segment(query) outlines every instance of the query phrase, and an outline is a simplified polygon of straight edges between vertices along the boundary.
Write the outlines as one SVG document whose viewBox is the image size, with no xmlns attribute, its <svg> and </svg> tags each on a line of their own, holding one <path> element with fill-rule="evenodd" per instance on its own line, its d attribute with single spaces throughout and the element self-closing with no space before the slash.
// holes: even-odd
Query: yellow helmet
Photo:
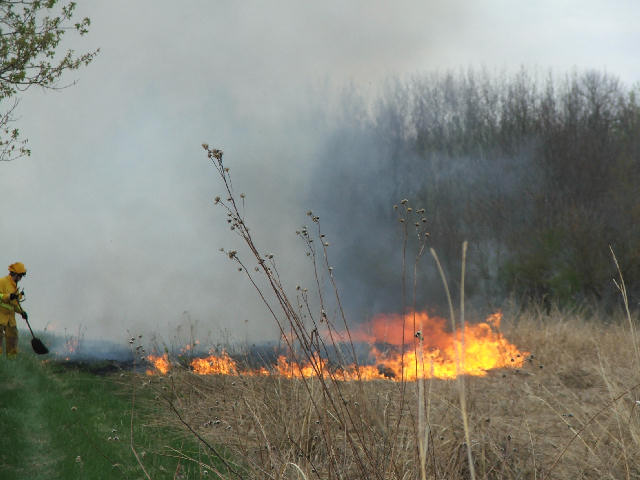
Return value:
<svg viewBox="0 0 640 480">
<path fill-rule="evenodd" d="M 8 267 L 9 272 L 25 275 L 26 273 L 26 269 L 23 263 L 19 262 L 15 262 Z"/>
</svg>

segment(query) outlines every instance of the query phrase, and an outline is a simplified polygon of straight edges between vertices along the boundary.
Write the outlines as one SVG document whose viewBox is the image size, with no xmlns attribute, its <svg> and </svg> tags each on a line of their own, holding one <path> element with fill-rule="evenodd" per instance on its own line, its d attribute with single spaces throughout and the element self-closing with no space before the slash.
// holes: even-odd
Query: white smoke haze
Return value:
<svg viewBox="0 0 640 480">
<path fill-rule="evenodd" d="M 49 328 L 59 333 L 86 328 L 86 338 L 124 342 L 133 334 L 171 339 L 178 324 L 196 323 L 203 337 L 217 338 L 225 330 L 238 339 L 253 342 L 277 338 L 276 327 L 245 278 L 218 248 L 238 248 L 239 240 L 228 231 L 223 211 L 212 204 L 222 187 L 200 144 L 204 142 L 223 150 L 237 190 L 247 194 L 247 220 L 262 250 L 275 254 L 287 284 L 310 283 L 310 271 L 295 230 L 308 221 L 305 211 L 319 207 L 308 194 L 319 165 L 314 164 L 336 124 L 333 115 L 341 110 L 340 93 L 349 87 L 373 96 L 388 79 L 429 71 L 476 66 L 513 70 L 525 65 L 567 71 L 576 68 L 603 68 L 631 85 L 640 79 L 640 67 L 635 50 L 640 41 L 635 22 L 640 13 L 637 2 L 532 2 L 525 4 L 502 1 L 476 2 L 372 1 L 304 3 L 298 2 L 119 1 L 101 2 L 93 0 L 78 5 L 78 14 L 92 18 L 91 32 L 85 39 L 69 38 L 65 45 L 80 52 L 99 47 L 101 52 L 92 64 L 65 78 L 78 84 L 58 92 L 27 91 L 18 107 L 19 127 L 28 140 L 33 156 L 0 165 L 0 187 L 3 193 L 1 262 L 24 261 L 29 272 L 22 284 L 28 295 L 26 306 L 35 329 Z M 341 249 L 340 231 L 332 231 L 331 249 Z M 366 285 L 358 285 L 354 292 L 366 291 Z M 331 191 L 332 185 L 314 185 Z"/>
</svg>

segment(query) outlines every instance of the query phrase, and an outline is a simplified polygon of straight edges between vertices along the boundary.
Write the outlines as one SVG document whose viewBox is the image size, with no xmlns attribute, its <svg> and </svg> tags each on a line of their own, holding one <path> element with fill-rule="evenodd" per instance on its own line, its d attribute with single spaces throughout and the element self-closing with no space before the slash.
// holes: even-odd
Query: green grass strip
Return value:
<svg viewBox="0 0 640 480">
<path fill-rule="evenodd" d="M 167 425 L 152 426 L 154 413 L 153 391 L 140 387 L 140 378 L 129 373 L 102 376 L 46 361 L 27 350 L 28 346 L 15 359 L 0 358 L 0 478 L 4 480 L 101 479 L 145 479 L 145 474 L 130 449 L 131 394 L 136 381 L 136 405 L 133 430 L 136 450 L 151 478 L 174 478 L 189 479 L 218 478 L 213 472 L 208 472 L 197 463 L 179 458 L 175 450 L 186 453 L 189 457 L 210 464 L 210 458 L 193 437 Z"/>
</svg>

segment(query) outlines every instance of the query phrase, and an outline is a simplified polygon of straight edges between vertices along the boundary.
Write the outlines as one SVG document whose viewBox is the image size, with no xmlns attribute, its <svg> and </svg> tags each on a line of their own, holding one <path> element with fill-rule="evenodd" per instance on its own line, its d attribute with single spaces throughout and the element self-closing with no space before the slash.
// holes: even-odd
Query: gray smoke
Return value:
<svg viewBox="0 0 640 480">
<path fill-rule="evenodd" d="M 0 226 L 3 236 L 1 262 L 23 261 L 30 271 L 23 284 L 28 296 L 27 307 L 34 327 L 59 333 L 86 328 L 86 337 L 121 342 L 140 333 L 170 342 L 180 325 L 183 333 L 196 324 L 201 337 L 214 343 L 225 336 L 251 341 L 277 337 L 275 326 L 248 283 L 218 248 L 237 248 L 238 240 L 227 230 L 223 215 L 211 202 L 222 189 L 200 146 L 203 141 L 223 150 L 238 192 L 247 193 L 247 218 L 262 249 L 275 254 L 289 285 L 312 283 L 306 258 L 294 231 L 307 221 L 305 210 L 318 211 L 331 237 L 336 273 L 353 304 L 354 315 L 388 309 L 397 310 L 399 258 L 397 231 L 386 226 L 394 220 L 389 199 L 396 201 L 424 172 L 387 171 L 376 160 L 394 153 L 338 118 L 345 111 L 339 91 L 349 85 L 373 99 L 385 78 L 472 64 L 486 64 L 513 69 L 525 62 L 559 68 L 585 64 L 605 65 L 630 82 L 640 79 L 635 47 L 640 41 L 634 22 L 640 7 L 633 1 L 613 10 L 595 2 L 571 2 L 560 8 L 550 1 L 524 7 L 500 2 L 349 2 L 332 1 L 315 4 L 292 2 L 220 2 L 114 1 L 81 3 L 77 9 L 93 21 L 87 40 L 70 39 L 66 46 L 79 51 L 102 48 L 94 64 L 67 77 L 78 84 L 58 92 L 27 91 L 19 107 L 19 127 L 30 140 L 33 156 L 0 167 L 3 204 Z M 358 264 L 373 263 L 379 268 L 374 276 L 360 276 Z M 347 188 L 334 182 L 340 174 L 352 180 Z M 391 180 L 394 190 L 388 192 L 389 178 L 406 173 L 404 180 Z M 573 19 L 569 29 L 563 17 L 570 13 Z"/>
</svg>

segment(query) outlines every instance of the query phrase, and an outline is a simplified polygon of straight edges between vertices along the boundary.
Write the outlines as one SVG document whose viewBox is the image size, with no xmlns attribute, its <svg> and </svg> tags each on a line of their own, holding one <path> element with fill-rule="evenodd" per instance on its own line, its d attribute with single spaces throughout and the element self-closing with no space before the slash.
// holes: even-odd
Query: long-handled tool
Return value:
<svg viewBox="0 0 640 480">
<path fill-rule="evenodd" d="M 28 321 L 26 312 L 22 308 L 19 301 L 17 302 L 19 309 L 19 313 L 24 315 L 23 317 L 26 322 L 32 336 L 31 344 L 33 349 L 36 354 L 41 355 L 49 353 L 49 350 L 39 338 L 35 337 L 34 333 Z"/>
</svg>

